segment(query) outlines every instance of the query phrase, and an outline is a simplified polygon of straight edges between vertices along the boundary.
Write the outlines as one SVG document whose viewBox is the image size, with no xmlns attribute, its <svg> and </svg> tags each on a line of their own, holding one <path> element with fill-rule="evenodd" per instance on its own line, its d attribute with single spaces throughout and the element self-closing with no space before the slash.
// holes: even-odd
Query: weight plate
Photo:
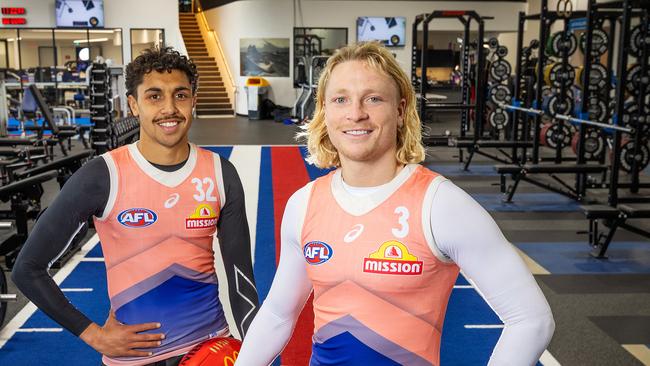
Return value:
<svg viewBox="0 0 650 366">
<path fill-rule="evenodd" d="M 639 24 L 632 29 L 630 35 L 630 42 L 629 53 L 638 58 L 642 57 L 644 49 L 646 46 L 648 37 L 643 35 L 642 28 L 642 24 Z"/>
<path fill-rule="evenodd" d="M 566 33 L 562 31 L 554 33 L 549 39 L 547 43 L 546 51 L 548 55 L 558 57 L 562 57 L 566 51 L 567 56 L 570 56 L 574 54 L 577 48 L 577 40 L 576 36 L 572 33 Z"/>
<path fill-rule="evenodd" d="M 509 121 L 509 114 L 505 110 L 497 107 L 494 111 L 490 112 L 489 117 L 489 121 L 491 126 L 498 130 L 504 129 L 507 125 Z"/>
<path fill-rule="evenodd" d="M 609 117 L 609 110 L 607 104 L 604 100 L 597 97 L 590 97 L 589 99 L 587 108 L 589 116 L 589 120 L 600 122 L 605 122 Z"/>
<path fill-rule="evenodd" d="M 633 172 L 633 165 L 636 160 L 636 167 L 638 171 L 644 170 L 650 162 L 650 149 L 647 144 L 642 144 L 639 146 L 639 150 L 636 155 L 634 152 L 635 146 L 634 140 L 629 140 L 622 144 L 621 148 L 620 163 L 621 169 L 627 172 Z"/>
<path fill-rule="evenodd" d="M 609 73 L 606 67 L 599 63 L 595 63 L 590 66 L 589 89 L 591 91 L 596 91 L 603 90 L 606 86 L 609 80 Z M 584 68 L 580 67 L 577 73 L 577 77 L 576 79 L 578 84 L 582 89 L 586 85 L 585 81 L 585 77 Z"/>
<path fill-rule="evenodd" d="M 553 116 L 558 114 L 565 115 L 571 115 L 573 111 L 574 107 L 573 99 L 568 95 L 562 100 L 558 94 L 554 94 L 548 99 L 548 103 L 545 107 L 545 111 L 549 114 Z"/>
<path fill-rule="evenodd" d="M 501 84 L 497 84 L 490 87 L 489 92 L 489 100 L 496 104 L 504 103 L 509 104 L 511 100 L 511 94 L 510 89 L 505 85 Z"/>
<path fill-rule="evenodd" d="M 597 57 L 601 56 L 606 53 L 609 42 L 609 37 L 607 33 L 602 29 L 598 28 L 594 28 L 592 32 L 592 46 L 591 53 L 592 57 Z M 586 33 L 582 33 L 580 40 L 580 48 L 582 53 L 584 54 L 586 49 Z"/>
<path fill-rule="evenodd" d="M 550 129 L 553 124 L 549 121 L 543 125 L 540 129 L 540 135 L 539 137 L 540 141 L 540 145 L 544 146 L 548 146 L 547 135 L 548 130 Z"/>
<path fill-rule="evenodd" d="M 602 155 L 605 151 L 606 141 L 604 136 L 600 132 L 593 129 L 590 129 L 585 132 L 585 137 L 584 141 L 585 145 L 584 157 L 588 160 L 595 160 L 600 159 Z M 578 151 L 580 143 L 579 136 L 579 132 L 575 132 L 573 136 L 571 146 L 574 153 L 578 155 Z"/>
<path fill-rule="evenodd" d="M 544 145 L 554 149 L 558 147 L 563 148 L 570 145 L 573 135 L 570 127 L 566 124 L 562 124 L 562 129 L 559 123 L 554 123 L 545 126 L 540 132 L 544 134 L 540 136 L 540 142 Z"/>
<path fill-rule="evenodd" d="M 572 86 L 575 79 L 575 69 L 570 65 L 564 65 L 561 63 L 554 63 L 546 66 L 544 72 L 545 80 L 546 84 L 554 87 L 559 88 L 563 86 L 568 87 Z"/>
<path fill-rule="evenodd" d="M 628 69 L 627 75 L 625 81 L 625 86 L 627 91 L 633 95 L 637 96 L 639 92 L 642 85 L 646 85 L 645 89 L 647 93 L 647 85 L 650 81 L 650 71 L 646 69 L 644 73 L 640 64 L 632 64 Z"/>
<path fill-rule="evenodd" d="M 501 58 L 503 58 L 507 56 L 508 52 L 508 48 L 505 46 L 498 46 L 496 50 L 496 55 Z"/>
<path fill-rule="evenodd" d="M 512 69 L 510 63 L 502 59 L 498 59 L 491 64 L 489 71 L 490 77 L 494 80 L 500 82 L 505 81 L 511 74 Z"/>
<path fill-rule="evenodd" d="M 647 125 L 650 121 L 650 103 L 646 104 L 644 109 L 640 114 L 638 106 L 636 102 L 629 102 L 624 104 L 623 124 L 637 126 L 638 124 Z"/>
</svg>

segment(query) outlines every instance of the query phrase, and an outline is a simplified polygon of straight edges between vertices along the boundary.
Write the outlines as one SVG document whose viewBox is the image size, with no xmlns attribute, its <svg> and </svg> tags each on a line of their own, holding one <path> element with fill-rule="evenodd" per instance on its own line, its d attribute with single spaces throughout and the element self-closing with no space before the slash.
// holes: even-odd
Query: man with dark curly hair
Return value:
<svg viewBox="0 0 650 366">
<path fill-rule="evenodd" d="M 219 299 L 219 285 L 216 273 L 213 240 L 216 233 L 227 279 L 228 297 L 238 335 L 243 336 L 257 310 L 258 300 L 253 277 L 249 234 L 245 211 L 243 188 L 233 164 L 217 155 L 189 143 L 187 134 L 192 122 L 192 112 L 195 105 L 198 76 L 195 65 L 190 60 L 170 48 L 146 50 L 125 68 L 128 101 L 131 111 L 140 121 L 140 141 L 106 153 L 87 163 L 73 175 L 35 226 L 17 260 L 12 276 L 16 284 L 27 297 L 50 317 L 102 354 L 104 365 L 177 365 L 184 354 L 207 338 L 230 335 L 223 305 Z M 70 303 L 48 273 L 49 265 L 63 252 L 82 224 L 92 217 L 101 242 L 111 308 L 105 324 L 101 326 L 93 322 Z"/>
</svg>

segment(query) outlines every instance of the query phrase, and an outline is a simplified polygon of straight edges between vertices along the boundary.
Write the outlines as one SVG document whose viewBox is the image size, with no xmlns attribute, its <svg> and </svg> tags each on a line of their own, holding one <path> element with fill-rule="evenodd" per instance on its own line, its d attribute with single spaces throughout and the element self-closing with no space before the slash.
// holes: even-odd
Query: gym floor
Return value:
<svg viewBox="0 0 650 366">
<path fill-rule="evenodd" d="M 608 252 L 607 261 L 590 258 L 587 236 L 577 232 L 587 230 L 588 223 L 575 201 L 522 182 L 511 204 L 502 203 L 493 161 L 477 156 L 467 172 L 458 163 L 458 150 L 444 147 L 430 148 L 425 165 L 449 178 L 469 193 L 490 212 L 508 238 L 518 249 L 528 264 L 550 304 L 556 321 L 556 332 L 541 363 L 545 365 L 650 365 L 650 240 L 622 230 L 618 231 Z M 198 145 L 218 145 L 214 150 L 240 161 L 243 154 L 255 153 L 260 171 L 235 162 L 243 182 L 257 179 L 258 183 L 252 190 L 244 182 L 248 205 L 255 205 L 255 218 L 248 217 L 257 239 L 256 258 L 260 258 L 261 244 L 266 237 L 273 241 L 273 228 L 265 227 L 265 221 L 274 222 L 273 204 L 269 207 L 264 206 L 264 197 L 269 195 L 265 172 L 276 168 L 273 154 L 290 152 L 281 148 L 262 148 L 258 145 L 288 146 L 297 144 L 294 137 L 300 128 L 270 121 L 250 121 L 244 117 L 195 120 L 189 138 Z M 93 351 L 65 332 L 53 334 L 31 330 L 57 326 L 29 308 L 24 298 L 20 295 L 18 303 L 10 303 L 4 329 L 0 333 L 0 364 L 37 364 L 35 353 L 51 353 L 53 358 L 39 359 L 40 364 L 53 364 L 65 354 L 91 355 Z M 456 323 L 475 324 L 477 318 L 498 323 L 498 319 L 471 313 L 491 312 L 484 302 L 477 302 L 455 291 L 450 302 L 443 340 L 442 365 L 480 364 L 490 353 L 484 347 L 473 361 L 457 358 L 475 345 L 467 343 L 458 345 L 454 340 Z M 83 251 L 81 262 L 64 283 L 67 287 L 94 288 L 95 294 L 89 298 L 81 294 L 68 293 L 72 301 L 84 311 L 88 308 L 94 321 L 103 322 L 107 305 L 101 267 L 93 267 L 94 258 L 102 256 L 96 247 L 89 252 Z M 430 126 L 434 134 L 458 130 L 457 115 L 440 115 L 436 123 Z M 478 333 L 457 335 L 464 342 L 494 342 L 500 331 L 497 326 L 487 338 Z M 268 290 L 272 276 L 258 276 L 260 261 L 256 261 L 256 276 L 262 297 Z M 58 187 L 54 181 L 45 186 L 44 207 L 55 197 Z M 275 210 L 284 205 L 273 191 Z M 54 343 L 50 337 L 67 340 L 65 344 Z M 308 179 L 318 175 L 307 167 Z M 458 312 L 472 320 L 459 320 Z M 91 363 L 87 361 L 65 363 L 84 365 Z M 464 288 L 466 283 L 461 277 L 458 288 Z M 648 223 L 639 222 L 640 226 L 649 229 Z M 89 241 L 88 250 L 97 242 Z M 601 198 L 606 192 L 595 192 Z M 10 282 L 10 293 L 16 290 Z M 29 352 L 40 346 L 40 352 Z M 87 305 L 91 302 L 102 303 L 98 305 Z"/>
</svg>

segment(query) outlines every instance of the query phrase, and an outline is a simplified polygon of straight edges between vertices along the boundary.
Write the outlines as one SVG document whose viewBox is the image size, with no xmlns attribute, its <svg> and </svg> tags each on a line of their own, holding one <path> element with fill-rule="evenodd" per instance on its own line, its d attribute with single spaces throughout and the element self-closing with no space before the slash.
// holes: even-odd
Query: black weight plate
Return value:
<svg viewBox="0 0 650 366">
<path fill-rule="evenodd" d="M 584 141 L 585 145 L 584 157 L 589 160 L 599 159 L 605 151 L 606 141 L 602 133 L 594 129 L 590 129 L 585 132 L 585 137 Z M 574 153 L 578 154 L 579 142 L 579 132 L 575 132 L 572 142 L 572 149 Z"/>
<path fill-rule="evenodd" d="M 593 121 L 601 122 L 605 122 L 609 117 L 609 110 L 606 102 L 602 99 L 595 97 L 591 97 L 589 100 L 587 111 L 588 110 L 589 119 Z"/>
<path fill-rule="evenodd" d="M 572 136 L 571 128 L 567 124 L 563 124 L 561 129 L 559 123 L 554 123 L 546 132 L 546 142 L 548 147 L 555 148 L 559 147 L 563 148 L 571 144 Z"/>
<path fill-rule="evenodd" d="M 512 69 L 510 63 L 503 59 L 499 59 L 494 61 L 490 67 L 489 71 L 490 77 L 494 80 L 499 82 L 504 81 L 510 77 Z"/>
<path fill-rule="evenodd" d="M 573 33 L 557 32 L 550 37 L 549 44 L 547 47 L 547 53 L 552 56 L 560 57 L 564 55 L 565 51 L 570 57 L 576 51 L 577 47 L 577 41 L 576 37 Z"/>
<path fill-rule="evenodd" d="M 509 121 L 509 115 L 505 110 L 497 107 L 494 111 L 490 112 L 489 117 L 489 121 L 491 126 L 498 130 L 504 129 L 507 125 Z"/>
<path fill-rule="evenodd" d="M 592 57 L 597 57 L 601 56 L 606 53 L 609 41 L 609 37 L 607 33 L 603 29 L 599 28 L 594 28 L 592 32 L 592 48 L 591 53 Z M 586 45 L 586 33 L 582 33 L 580 40 L 580 48 L 583 54 L 585 53 Z"/>
<path fill-rule="evenodd" d="M 635 156 L 634 152 L 635 144 L 633 140 L 629 140 L 623 144 L 621 149 L 620 162 L 621 169 L 627 172 L 632 172 L 634 160 L 637 164 L 637 169 L 640 171 L 646 168 L 650 162 L 650 148 L 645 144 L 641 144 L 639 147 L 639 151 Z"/>
<path fill-rule="evenodd" d="M 565 115 L 571 115 L 573 111 L 574 107 L 573 99 L 568 96 L 563 100 L 557 94 L 550 97 L 548 101 L 547 111 L 550 115 L 554 116 L 558 114 Z"/>
<path fill-rule="evenodd" d="M 649 70 L 645 70 L 645 74 L 643 71 L 641 65 L 637 64 L 629 66 L 625 82 L 625 87 L 627 91 L 633 95 L 638 95 L 641 85 L 644 84 L 646 85 L 646 93 L 647 91 L 647 85 L 650 80 L 650 74 Z"/>
<path fill-rule="evenodd" d="M 644 36 L 642 30 L 642 26 L 643 25 L 639 24 L 632 29 L 630 35 L 630 42 L 629 53 L 638 58 L 643 56 L 643 51 L 646 46 L 646 42 L 647 36 Z"/>
<path fill-rule="evenodd" d="M 511 94 L 510 89 L 505 85 L 501 84 L 497 84 L 490 87 L 489 92 L 489 97 L 492 102 L 496 104 L 504 103 L 509 104 L 511 99 Z"/>
<path fill-rule="evenodd" d="M 639 123 L 643 124 L 647 124 L 650 120 L 650 104 L 646 104 L 644 109 L 640 114 L 638 106 L 636 102 L 629 102 L 624 104 L 624 108 L 623 121 L 625 125 L 631 124 L 631 125 L 635 126 Z"/>
<path fill-rule="evenodd" d="M 606 143 L 605 139 L 599 131 L 591 130 L 586 133 L 585 138 L 585 157 L 588 159 L 599 159 L 604 152 Z"/>
<path fill-rule="evenodd" d="M 549 86 L 546 86 L 546 85 L 542 87 L 542 98 L 550 98 L 554 93 L 553 89 Z"/>
<path fill-rule="evenodd" d="M 498 46 L 498 47 L 496 50 L 496 55 L 501 58 L 503 58 L 507 56 L 508 52 L 508 48 L 505 46 Z"/>
<path fill-rule="evenodd" d="M 606 67 L 599 63 L 593 63 L 591 67 L 589 78 L 589 82 L 588 87 L 590 91 L 596 91 L 603 90 L 606 86 L 609 81 L 609 73 Z M 585 80 L 585 73 L 580 71 L 579 79 L 583 87 L 586 85 Z"/>
</svg>

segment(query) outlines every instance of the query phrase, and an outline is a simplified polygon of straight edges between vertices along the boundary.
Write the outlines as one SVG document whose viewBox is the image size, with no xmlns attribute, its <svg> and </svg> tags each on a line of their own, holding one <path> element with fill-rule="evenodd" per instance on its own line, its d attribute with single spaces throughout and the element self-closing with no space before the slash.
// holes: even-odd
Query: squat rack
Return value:
<svg viewBox="0 0 650 366">
<path fill-rule="evenodd" d="M 485 95 L 481 91 L 481 86 L 485 84 L 485 76 L 483 72 L 486 62 L 485 51 L 483 47 L 484 31 L 484 20 L 493 18 L 489 17 L 482 17 L 474 11 L 433 11 L 433 13 L 417 15 L 412 30 L 413 34 L 412 65 L 412 82 L 416 88 L 418 79 L 416 74 L 417 54 L 417 30 L 420 23 L 422 23 L 423 31 L 423 44 L 420 60 L 421 73 L 419 83 L 419 90 L 420 96 L 418 110 L 419 117 L 424 120 L 427 110 L 461 110 L 461 123 L 460 136 L 464 137 L 469 128 L 469 110 L 475 110 L 474 118 L 475 124 L 474 141 L 478 140 L 482 134 L 483 128 L 483 117 L 485 109 Z M 435 19 L 457 19 L 464 27 L 464 33 L 462 57 L 462 66 L 461 103 L 431 103 L 426 101 L 427 84 L 428 52 L 428 38 L 429 24 Z M 470 72 L 470 31 L 473 20 L 478 26 L 477 55 L 477 68 L 475 84 L 476 96 L 476 104 L 471 104 L 470 82 L 469 78 Z"/>
</svg>

